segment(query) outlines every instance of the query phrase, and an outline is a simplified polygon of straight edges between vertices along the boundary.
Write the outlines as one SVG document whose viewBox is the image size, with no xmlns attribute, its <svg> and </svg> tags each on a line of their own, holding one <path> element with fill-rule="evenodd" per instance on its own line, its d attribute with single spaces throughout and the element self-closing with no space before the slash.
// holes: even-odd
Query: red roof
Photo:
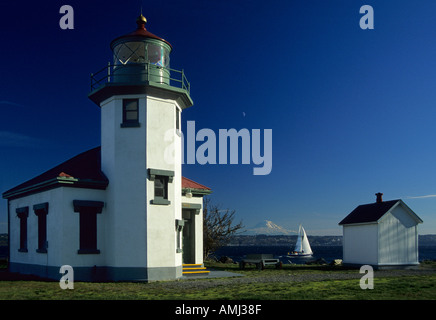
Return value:
<svg viewBox="0 0 436 320">
<path fill-rule="evenodd" d="M 105 189 L 109 182 L 107 178 L 101 170 L 101 147 L 97 147 L 80 154 L 41 174 L 3 193 L 3 198 L 13 198 L 20 197 L 26 194 L 38 192 L 61 186 L 68 186 L 88 188 Z M 211 190 L 209 188 L 182 176 L 182 188 L 189 188 L 199 190 Z"/>
<path fill-rule="evenodd" d="M 118 37 L 111 42 L 111 48 L 113 48 L 113 44 L 114 44 L 120 40 L 123 39 L 136 38 L 140 37 L 141 38 L 150 38 L 162 41 L 166 43 L 172 48 L 171 44 L 167 41 L 157 36 L 150 32 L 145 28 L 146 20 L 142 15 L 137 18 L 137 26 L 138 26 L 136 30 L 128 34 Z"/>
<path fill-rule="evenodd" d="M 207 190 L 211 190 L 211 189 L 205 186 L 187 178 L 183 177 L 182 178 L 182 188 L 200 189 Z"/>
<path fill-rule="evenodd" d="M 105 189 L 108 183 L 108 179 L 101 170 L 100 147 L 97 147 L 80 154 L 41 174 L 7 191 L 3 193 L 3 197 L 6 198 L 16 197 L 25 193 L 40 191 L 63 185 L 69 185 L 77 187 L 84 187 L 101 189 Z"/>
</svg>

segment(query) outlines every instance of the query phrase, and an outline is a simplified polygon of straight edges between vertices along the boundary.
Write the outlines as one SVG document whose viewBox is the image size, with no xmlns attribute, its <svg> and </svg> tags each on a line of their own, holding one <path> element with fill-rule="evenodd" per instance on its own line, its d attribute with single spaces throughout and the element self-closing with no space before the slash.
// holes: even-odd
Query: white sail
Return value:
<svg viewBox="0 0 436 320">
<path fill-rule="evenodd" d="M 294 250 L 291 255 L 298 256 L 305 256 L 312 255 L 313 253 L 307 237 L 307 234 L 301 224 L 299 227 L 299 231 L 296 244 Z"/>
<path fill-rule="evenodd" d="M 294 250 L 294 252 L 301 252 L 302 250 L 302 240 L 301 229 L 301 225 L 299 231 L 296 244 Z"/>
<path fill-rule="evenodd" d="M 305 231 L 303 227 L 301 225 L 302 233 L 302 246 L 301 244 L 302 249 L 301 251 L 306 254 L 312 254 L 312 250 L 309 242 Z"/>
</svg>

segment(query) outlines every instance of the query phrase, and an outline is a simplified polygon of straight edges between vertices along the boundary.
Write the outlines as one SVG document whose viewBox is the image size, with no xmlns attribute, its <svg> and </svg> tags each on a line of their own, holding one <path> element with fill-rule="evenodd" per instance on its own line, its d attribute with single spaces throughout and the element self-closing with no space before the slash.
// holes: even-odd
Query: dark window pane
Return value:
<svg viewBox="0 0 436 320">
<path fill-rule="evenodd" d="M 20 249 L 27 249 L 27 217 L 22 217 L 20 220 Z"/>
<path fill-rule="evenodd" d="M 166 199 L 167 199 L 167 193 L 168 181 L 168 177 L 162 176 L 156 176 L 155 179 L 154 187 L 155 191 L 155 197 L 160 197 Z"/>
<path fill-rule="evenodd" d="M 138 112 L 136 111 L 129 111 L 127 112 L 126 112 L 125 116 L 125 120 L 128 121 L 137 121 L 138 119 Z"/>
<path fill-rule="evenodd" d="M 180 113 L 178 109 L 176 109 L 176 129 L 179 130 L 180 128 Z"/>
<path fill-rule="evenodd" d="M 137 109 L 137 102 L 139 101 L 135 100 L 124 100 L 125 102 L 125 110 L 128 111 L 136 111 Z"/>
<path fill-rule="evenodd" d="M 124 99 L 123 102 L 123 122 L 137 122 L 139 118 L 138 111 L 138 99 Z"/>
<path fill-rule="evenodd" d="M 80 212 L 80 249 L 97 249 L 97 228 L 96 213 L 91 210 L 84 210 Z"/>
<path fill-rule="evenodd" d="M 46 214 L 39 214 L 38 217 L 38 249 L 42 250 L 46 249 L 46 242 L 47 238 L 46 237 L 47 233 L 46 224 Z"/>
</svg>

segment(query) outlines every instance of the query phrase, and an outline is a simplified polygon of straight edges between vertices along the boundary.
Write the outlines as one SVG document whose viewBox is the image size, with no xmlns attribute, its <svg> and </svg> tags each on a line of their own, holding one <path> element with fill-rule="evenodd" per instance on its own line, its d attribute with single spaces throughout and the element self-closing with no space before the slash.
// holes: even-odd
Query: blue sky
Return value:
<svg viewBox="0 0 436 320">
<path fill-rule="evenodd" d="M 383 192 L 386 200 L 401 198 L 425 221 L 419 228 L 421 234 L 436 233 L 436 195 L 436 162 L 436 18 L 436 2 L 432 0 L 371 1 L 341 0 L 296 1 L 290 0 L 208 0 L 114 1 L 90 1 L 4 2 L 0 4 L 0 34 L 2 41 L 0 75 L 0 192 L 5 191 L 80 153 L 100 144 L 100 125 L 99 108 L 88 99 L 90 74 L 104 67 L 111 58 L 109 44 L 112 39 L 135 29 L 135 20 L 142 6 L 148 30 L 168 40 L 172 45 L 171 66 L 176 69 L 184 69 L 190 82 L 194 106 L 182 113 L 183 129 L 188 121 L 195 121 L 196 129 L 209 128 L 218 133 L 218 129 L 273 129 L 272 173 L 264 176 L 253 176 L 253 165 L 183 165 L 183 175 L 213 188 L 213 202 L 237 211 L 236 218 L 249 227 L 266 219 L 293 230 L 302 222 L 309 235 L 342 234 L 338 222 L 358 205 L 375 202 L 375 192 Z M 74 10 L 74 30 L 62 30 L 59 26 L 60 6 L 70 4 Z M 361 5 L 373 5 L 375 29 L 363 31 L 359 26 Z M 0 200 L 0 233 L 6 230 L 6 200 Z"/>
</svg>

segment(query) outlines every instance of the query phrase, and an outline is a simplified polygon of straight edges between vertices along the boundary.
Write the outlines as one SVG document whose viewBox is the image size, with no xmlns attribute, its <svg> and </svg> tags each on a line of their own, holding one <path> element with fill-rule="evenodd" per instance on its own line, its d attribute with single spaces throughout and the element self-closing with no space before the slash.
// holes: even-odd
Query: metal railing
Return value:
<svg viewBox="0 0 436 320">
<path fill-rule="evenodd" d="M 183 70 L 178 70 L 169 68 L 161 67 L 151 63 L 134 64 L 124 65 L 115 65 L 108 63 L 108 65 L 95 73 L 91 73 L 91 81 L 90 88 L 92 92 L 110 82 L 117 83 L 124 83 L 128 82 L 141 83 L 152 82 L 164 84 L 183 89 L 190 93 L 190 84 Z M 124 82 L 120 79 L 130 79 Z M 129 68 L 133 71 L 127 72 Z"/>
</svg>

